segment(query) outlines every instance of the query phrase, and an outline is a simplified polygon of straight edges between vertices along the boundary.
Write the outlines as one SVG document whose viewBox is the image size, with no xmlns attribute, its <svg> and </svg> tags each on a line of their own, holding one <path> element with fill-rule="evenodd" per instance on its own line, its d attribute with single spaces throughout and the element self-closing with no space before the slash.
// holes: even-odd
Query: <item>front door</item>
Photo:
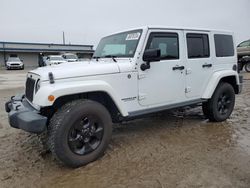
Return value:
<svg viewBox="0 0 250 188">
<path fill-rule="evenodd" d="M 185 61 L 183 61 L 184 57 L 184 51 L 182 50 L 184 46 L 183 31 L 173 30 L 164 32 L 160 31 L 149 31 L 147 38 L 148 39 L 145 45 L 143 53 L 147 49 L 161 49 L 161 61 L 151 62 L 150 64 L 150 68 L 144 71 L 140 69 L 139 72 L 139 101 L 140 105 L 145 106 L 160 106 L 167 105 L 173 103 L 182 102 L 185 98 Z M 145 63 L 142 59 L 139 64 Z"/>
</svg>

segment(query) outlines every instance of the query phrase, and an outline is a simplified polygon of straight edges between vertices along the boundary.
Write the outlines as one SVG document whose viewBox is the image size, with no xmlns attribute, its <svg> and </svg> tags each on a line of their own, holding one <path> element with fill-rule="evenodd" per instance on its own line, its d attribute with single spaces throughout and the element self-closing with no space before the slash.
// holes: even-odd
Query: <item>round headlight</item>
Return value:
<svg viewBox="0 0 250 188">
<path fill-rule="evenodd" d="M 36 92 L 40 89 L 40 85 L 41 83 L 40 79 L 38 79 L 36 84 L 35 91 Z"/>
</svg>

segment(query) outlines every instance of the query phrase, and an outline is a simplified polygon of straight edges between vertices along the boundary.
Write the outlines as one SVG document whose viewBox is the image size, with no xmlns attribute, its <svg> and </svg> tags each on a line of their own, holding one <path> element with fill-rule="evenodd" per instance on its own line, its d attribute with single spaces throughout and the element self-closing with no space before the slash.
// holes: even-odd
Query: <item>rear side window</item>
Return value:
<svg viewBox="0 0 250 188">
<path fill-rule="evenodd" d="M 176 33 L 151 33 L 147 44 L 146 49 L 160 49 L 161 51 L 161 59 L 164 60 L 179 59 L 179 49 L 178 34 Z"/>
<path fill-rule="evenodd" d="M 233 39 L 232 35 L 216 34 L 214 35 L 215 45 L 216 53 L 216 57 L 225 57 L 234 56 L 234 46 Z"/>
<path fill-rule="evenodd" d="M 187 36 L 187 44 L 188 54 L 188 58 L 206 58 L 210 56 L 209 46 L 209 42 L 208 35 L 206 34 L 200 34 L 192 33 L 188 33 Z"/>
</svg>

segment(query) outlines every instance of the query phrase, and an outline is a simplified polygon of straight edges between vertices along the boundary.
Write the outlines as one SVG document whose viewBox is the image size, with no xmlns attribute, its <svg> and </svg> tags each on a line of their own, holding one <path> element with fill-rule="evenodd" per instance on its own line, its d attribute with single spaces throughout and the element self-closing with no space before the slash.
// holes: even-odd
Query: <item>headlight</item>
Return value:
<svg viewBox="0 0 250 188">
<path fill-rule="evenodd" d="M 39 78 L 36 83 L 35 90 L 36 93 L 40 88 L 40 86 L 41 82 Z"/>
</svg>

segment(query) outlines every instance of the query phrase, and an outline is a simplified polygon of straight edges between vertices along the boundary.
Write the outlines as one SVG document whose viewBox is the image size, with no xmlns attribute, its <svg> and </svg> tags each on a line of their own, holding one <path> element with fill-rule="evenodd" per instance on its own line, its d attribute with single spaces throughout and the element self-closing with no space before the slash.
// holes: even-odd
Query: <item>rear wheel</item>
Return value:
<svg viewBox="0 0 250 188">
<path fill-rule="evenodd" d="M 250 72 L 250 62 L 249 62 L 245 64 L 245 68 L 246 72 Z"/>
<path fill-rule="evenodd" d="M 110 115 L 106 108 L 102 105 L 94 101 L 86 100 L 78 100 L 66 104 L 55 114 L 51 120 L 49 127 L 49 139 L 48 141 L 50 150 L 54 156 L 68 166 L 73 167 L 78 167 L 84 165 L 93 161 L 102 156 L 107 147 L 109 142 L 111 138 L 112 130 L 112 123 Z"/>
<path fill-rule="evenodd" d="M 229 83 L 225 83 L 221 82 L 217 87 L 211 99 L 210 98 L 207 102 L 203 103 L 202 107 L 204 115 L 211 121 L 220 122 L 226 120 L 231 114 L 234 108 L 235 100 L 235 93 L 233 87 Z"/>
</svg>

